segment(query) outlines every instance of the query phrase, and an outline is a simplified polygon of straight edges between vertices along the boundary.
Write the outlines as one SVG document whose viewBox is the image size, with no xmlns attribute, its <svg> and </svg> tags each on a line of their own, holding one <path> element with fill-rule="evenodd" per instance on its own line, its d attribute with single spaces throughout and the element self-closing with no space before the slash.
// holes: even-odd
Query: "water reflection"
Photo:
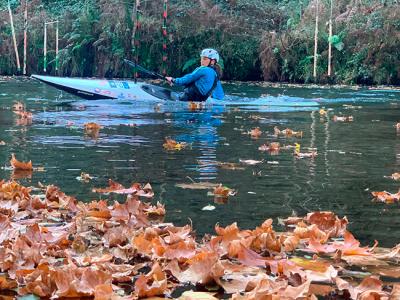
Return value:
<svg viewBox="0 0 400 300">
<path fill-rule="evenodd" d="M 190 144 L 193 144 L 193 148 L 200 151 L 200 154 L 196 158 L 197 165 L 189 165 L 185 167 L 189 170 L 196 170 L 200 176 L 196 176 L 196 180 L 206 180 L 215 179 L 217 175 L 217 157 L 216 150 L 219 140 L 217 127 L 221 125 L 223 121 L 219 118 L 223 111 L 222 107 L 216 107 L 208 111 L 190 112 L 175 113 L 173 116 L 175 126 L 183 129 L 188 132 L 177 135 L 177 140 L 183 141 Z"/>
</svg>

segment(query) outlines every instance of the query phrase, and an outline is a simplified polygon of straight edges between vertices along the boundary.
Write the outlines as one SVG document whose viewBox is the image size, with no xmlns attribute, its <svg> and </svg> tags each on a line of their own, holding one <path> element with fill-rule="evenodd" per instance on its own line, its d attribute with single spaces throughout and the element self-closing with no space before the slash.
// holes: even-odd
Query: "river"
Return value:
<svg viewBox="0 0 400 300">
<path fill-rule="evenodd" d="M 336 88 L 268 87 L 255 84 L 226 84 L 226 92 L 237 97 L 255 98 L 270 95 L 277 97 L 295 97 L 320 101 L 320 107 L 295 110 L 262 106 L 208 107 L 202 110 L 192 111 L 188 108 L 110 100 L 88 101 L 75 98 L 33 80 L 23 79 L 3 79 L 0 83 L 0 140 L 6 143 L 0 147 L 0 178 L 8 179 L 16 175 L 9 169 L 11 153 L 15 153 L 19 160 L 31 160 L 36 170 L 30 176 L 17 178 L 23 185 L 54 184 L 83 202 L 107 197 L 91 192 L 94 187 L 106 187 L 109 178 L 127 186 L 133 182 L 150 183 L 155 191 L 154 202 L 159 201 L 166 205 L 167 212 L 166 221 L 179 225 L 191 222 L 199 234 L 212 233 L 216 222 L 224 226 L 236 221 L 241 229 L 258 227 L 266 218 L 273 218 L 276 230 L 280 230 L 279 219 L 294 215 L 300 216 L 315 210 L 329 210 L 350 220 L 349 229 L 365 244 L 372 244 L 376 238 L 384 246 L 392 246 L 400 241 L 400 206 L 372 202 L 371 190 L 397 192 L 399 184 L 389 177 L 392 173 L 400 171 L 400 139 L 394 126 L 399 120 L 400 92 L 391 90 Z M 178 185 L 193 182 L 220 183 L 236 191 L 236 195 L 230 197 L 226 203 L 216 202 L 207 190 L 184 189 Z M 316 149 L 317 157 L 298 159 L 293 154 L 293 149 L 282 150 L 276 155 L 258 150 L 262 144 L 279 141 L 282 145 L 300 144 L 302 153 Z M 12 105 L 18 101 L 23 102 L 33 115 L 32 122 L 22 122 L 12 110 Z M 179 151 L 166 151 L 163 147 L 165 137 L 188 143 L 188 147 Z M 296 131 L 303 131 L 303 137 L 275 137 L 273 129 L 276 125 L 280 129 L 290 128 Z M 96 138 L 86 135 L 82 126 L 88 122 L 95 122 L 102 126 Z M 353 116 L 353 122 L 334 122 L 333 116 Z M 78 180 L 82 171 L 94 177 L 88 184 Z M 247 132 L 258 126 L 262 132 L 259 138 L 252 138 Z M 240 160 L 263 161 L 256 165 L 243 164 Z M 328 117 L 319 114 L 321 108 L 328 112 Z M 215 206 L 214 210 L 201 210 L 206 206 Z"/>
</svg>

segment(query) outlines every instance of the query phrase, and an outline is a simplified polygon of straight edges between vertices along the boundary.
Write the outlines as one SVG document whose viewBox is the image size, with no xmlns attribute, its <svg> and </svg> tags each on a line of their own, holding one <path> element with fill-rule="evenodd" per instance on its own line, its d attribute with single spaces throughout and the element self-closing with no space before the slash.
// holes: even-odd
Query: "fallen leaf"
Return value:
<svg viewBox="0 0 400 300">
<path fill-rule="evenodd" d="M 336 116 L 335 114 L 332 118 L 333 121 L 336 122 L 352 122 L 354 120 L 353 116 Z"/>
<path fill-rule="evenodd" d="M 212 293 L 202 292 L 189 291 L 185 291 L 178 299 L 179 300 L 218 300 L 218 298 L 215 298 Z"/>
<path fill-rule="evenodd" d="M 279 136 L 279 135 L 283 135 L 287 137 L 293 137 L 291 136 L 302 138 L 303 134 L 303 132 L 301 131 L 297 131 L 297 132 L 291 129 L 287 128 L 283 130 L 280 130 L 276 125 L 274 128 L 274 135 Z"/>
<path fill-rule="evenodd" d="M 192 183 L 186 183 L 176 184 L 175 186 L 180 188 L 187 189 L 201 190 L 206 189 L 213 189 L 219 186 L 219 184 L 217 184 L 209 182 L 194 182 Z"/>
<path fill-rule="evenodd" d="M 88 122 L 90 123 L 85 123 L 84 126 L 85 134 L 90 137 L 93 138 L 97 138 L 99 134 L 101 127 L 100 125 L 94 122 Z"/>
<path fill-rule="evenodd" d="M 240 162 L 247 165 L 255 165 L 260 164 L 264 162 L 264 160 L 259 161 L 257 160 L 245 160 L 239 159 Z"/>
<path fill-rule="evenodd" d="M 213 192 L 215 196 L 223 197 L 227 197 L 234 191 L 229 188 L 224 186 L 223 187 L 221 183 L 219 186 L 215 187 Z"/>
<path fill-rule="evenodd" d="M 135 291 L 140 298 L 162 295 L 167 292 L 167 281 L 166 277 L 159 264 L 156 262 L 149 273 L 145 275 L 141 275 L 135 282 Z"/>
<path fill-rule="evenodd" d="M 186 148 L 187 144 L 188 143 L 181 142 L 183 143 L 180 143 L 172 139 L 167 137 L 166 139 L 165 137 L 165 142 L 163 145 L 164 149 L 169 150 L 167 151 L 172 151 L 176 150 L 178 151 L 183 149 Z"/>
<path fill-rule="evenodd" d="M 256 139 L 260 137 L 262 134 L 262 132 L 259 127 L 257 127 L 253 129 L 249 132 L 247 133 L 250 134 L 252 138 Z"/>
<path fill-rule="evenodd" d="M 372 196 L 373 196 L 375 201 L 382 202 L 389 204 L 392 204 L 399 201 L 400 199 L 400 189 L 399 192 L 393 194 L 386 191 L 376 192 L 371 192 Z"/>
<path fill-rule="evenodd" d="M 320 109 L 319 112 L 320 116 L 326 116 L 327 115 L 327 111 L 323 109 Z"/>
<path fill-rule="evenodd" d="M 12 153 L 12 157 L 10 161 L 12 168 L 16 170 L 24 170 L 29 171 L 33 170 L 32 163 L 31 161 L 27 162 L 22 162 L 17 160 L 14 153 Z"/>
<path fill-rule="evenodd" d="M 87 183 L 94 178 L 91 176 L 90 175 L 90 174 L 82 172 L 80 176 L 76 178 L 78 179 L 77 180 L 81 181 L 85 183 Z"/>
<path fill-rule="evenodd" d="M 392 179 L 396 180 L 400 180 L 400 173 L 393 173 L 391 176 Z"/>
<path fill-rule="evenodd" d="M 295 157 L 300 159 L 305 158 L 314 158 L 318 155 L 317 151 L 313 151 L 305 153 L 297 152 L 295 150 L 294 155 Z"/>
<path fill-rule="evenodd" d="M 279 154 L 280 147 L 280 143 L 278 142 L 273 142 L 269 144 L 264 144 L 259 147 L 258 150 L 262 151 L 266 151 L 270 152 L 271 155 L 275 155 Z"/>
</svg>

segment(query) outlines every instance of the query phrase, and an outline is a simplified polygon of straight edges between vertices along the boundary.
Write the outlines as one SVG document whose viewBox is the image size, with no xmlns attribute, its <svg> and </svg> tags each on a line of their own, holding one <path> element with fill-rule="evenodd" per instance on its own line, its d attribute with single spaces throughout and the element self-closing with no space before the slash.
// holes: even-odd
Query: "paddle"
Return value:
<svg viewBox="0 0 400 300">
<path fill-rule="evenodd" d="M 124 58 L 124 62 L 128 64 L 133 67 L 135 67 L 140 71 L 148 75 L 161 79 L 166 80 L 166 77 L 160 74 L 153 71 L 148 70 L 145 68 L 129 60 L 125 59 Z"/>
</svg>

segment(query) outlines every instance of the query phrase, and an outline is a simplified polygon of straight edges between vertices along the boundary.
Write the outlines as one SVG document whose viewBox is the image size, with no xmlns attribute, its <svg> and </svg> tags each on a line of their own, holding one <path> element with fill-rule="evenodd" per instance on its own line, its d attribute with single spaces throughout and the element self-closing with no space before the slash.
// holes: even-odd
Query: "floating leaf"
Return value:
<svg viewBox="0 0 400 300">
<path fill-rule="evenodd" d="M 375 200 L 375 201 L 382 202 L 389 204 L 391 204 L 399 201 L 400 199 L 400 189 L 399 192 L 393 194 L 386 191 L 375 192 L 371 192 Z"/>
<path fill-rule="evenodd" d="M 253 129 L 249 132 L 247 133 L 250 134 L 252 138 L 256 139 L 260 137 L 262 134 L 262 132 L 259 127 L 257 127 Z"/>
<path fill-rule="evenodd" d="M 177 142 L 174 140 L 170 138 L 166 138 L 165 141 L 165 143 L 163 145 L 164 149 L 171 151 L 175 150 L 179 150 L 177 151 L 184 149 L 187 145 L 187 144 L 183 142 L 181 143 Z"/>
<path fill-rule="evenodd" d="M 218 298 L 215 298 L 212 293 L 202 292 L 186 291 L 177 299 L 180 300 L 218 300 Z"/>
<path fill-rule="evenodd" d="M 278 142 L 273 142 L 269 144 L 264 144 L 259 147 L 258 150 L 262 151 L 266 151 L 270 152 L 271 155 L 275 155 L 279 154 L 280 147 L 280 143 Z"/>
<path fill-rule="evenodd" d="M 303 153 L 299 152 L 294 152 L 294 155 L 295 157 L 300 159 L 305 158 L 314 158 L 318 155 L 317 151 L 312 151 L 310 152 Z"/>
<path fill-rule="evenodd" d="M 85 134 L 90 137 L 93 138 L 97 138 L 99 134 L 101 127 L 100 125 L 94 122 L 88 122 L 90 123 L 85 123 L 84 126 Z"/>
<path fill-rule="evenodd" d="M 255 165 L 260 164 L 264 162 L 264 160 L 259 161 L 255 160 L 245 160 L 239 159 L 240 162 L 247 165 Z"/>
<path fill-rule="evenodd" d="M 87 183 L 92 179 L 93 179 L 92 175 L 91 177 L 90 174 L 83 172 L 82 172 L 80 176 L 76 178 L 79 182 L 80 181 Z"/>
<path fill-rule="evenodd" d="M 400 180 L 400 173 L 393 173 L 391 176 L 392 179 L 396 180 Z"/>
<path fill-rule="evenodd" d="M 354 120 L 353 116 L 336 116 L 335 114 L 332 118 L 333 121 L 336 122 L 352 122 Z"/>
<path fill-rule="evenodd" d="M 20 170 L 31 171 L 33 170 L 32 163 L 31 161 L 27 162 L 22 162 L 17 160 L 14 153 L 12 153 L 12 157 L 10 161 L 12 168 L 16 170 Z"/>
<path fill-rule="evenodd" d="M 274 128 L 274 135 L 278 136 L 281 135 L 288 137 L 297 137 L 302 138 L 303 134 L 303 132 L 301 131 L 295 131 L 291 129 L 287 128 L 283 130 L 280 130 L 276 125 Z"/>
<path fill-rule="evenodd" d="M 320 109 L 319 112 L 320 116 L 326 116 L 327 115 L 327 111 L 323 109 Z"/>
<path fill-rule="evenodd" d="M 219 184 L 208 182 L 194 182 L 190 183 L 186 183 L 176 184 L 175 186 L 185 189 L 192 189 L 197 190 L 197 189 L 201 190 L 206 189 L 213 189 L 219 186 Z"/>
</svg>

